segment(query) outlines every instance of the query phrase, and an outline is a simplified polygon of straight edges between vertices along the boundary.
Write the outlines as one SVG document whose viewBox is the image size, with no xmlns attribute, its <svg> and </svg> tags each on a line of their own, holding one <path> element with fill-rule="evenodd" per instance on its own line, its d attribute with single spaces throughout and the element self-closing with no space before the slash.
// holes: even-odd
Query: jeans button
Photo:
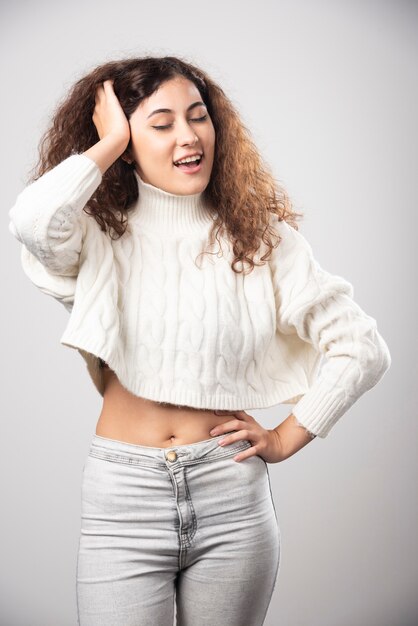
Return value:
<svg viewBox="0 0 418 626">
<path fill-rule="evenodd" d="M 167 452 L 166 455 L 165 454 L 167 460 L 171 462 L 176 461 L 177 457 L 177 453 L 173 450 L 171 450 Z"/>
</svg>

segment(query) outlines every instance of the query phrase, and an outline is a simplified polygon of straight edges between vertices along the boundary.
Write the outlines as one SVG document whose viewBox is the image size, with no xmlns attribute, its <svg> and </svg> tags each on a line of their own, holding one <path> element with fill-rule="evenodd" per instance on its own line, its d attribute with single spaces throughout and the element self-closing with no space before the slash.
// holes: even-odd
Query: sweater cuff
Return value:
<svg viewBox="0 0 418 626">
<path fill-rule="evenodd" d="M 305 394 L 293 408 L 292 413 L 300 424 L 306 428 L 309 432 L 324 439 L 337 421 L 348 409 L 347 394 L 342 388 L 337 394 L 334 389 L 330 389 L 329 384 L 323 380 L 317 382 L 314 387 Z"/>
<path fill-rule="evenodd" d="M 79 193 L 89 189 L 95 184 L 98 186 L 102 179 L 101 170 L 94 160 L 81 153 L 79 154 L 72 154 L 46 173 L 35 182 L 42 189 L 41 183 L 44 183 L 46 189 L 49 193 L 51 186 L 53 180 L 59 192 L 66 198 L 78 197 Z"/>
<path fill-rule="evenodd" d="M 310 432 L 322 438 L 326 437 L 333 426 L 360 397 L 379 382 L 391 366 L 391 355 L 387 344 L 376 328 L 372 341 L 368 339 L 368 349 L 372 344 L 374 348 L 374 356 L 365 356 L 347 365 L 346 359 L 340 361 L 339 365 L 325 361 L 322 371 L 313 385 L 295 405 L 292 411 L 298 422 Z M 358 376 L 359 369 L 358 364 L 361 360 L 363 364 L 363 375 Z"/>
<path fill-rule="evenodd" d="M 45 207 L 50 206 L 51 210 L 45 210 L 37 217 L 37 226 L 38 236 L 42 239 L 47 236 L 50 223 L 53 218 L 58 217 L 61 207 L 65 213 L 69 206 L 74 214 L 79 215 L 86 204 L 102 181 L 102 175 L 99 167 L 94 161 L 83 154 L 73 154 L 47 173 L 41 178 L 45 187 L 39 186 L 39 192 L 41 196 L 45 193 L 49 201 L 44 203 Z M 51 198 L 55 199 L 52 203 Z"/>
</svg>

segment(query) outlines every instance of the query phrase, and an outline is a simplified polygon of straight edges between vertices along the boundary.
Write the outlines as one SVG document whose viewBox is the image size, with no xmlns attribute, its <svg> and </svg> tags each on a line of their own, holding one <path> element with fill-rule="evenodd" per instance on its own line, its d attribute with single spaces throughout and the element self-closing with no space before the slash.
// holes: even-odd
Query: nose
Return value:
<svg viewBox="0 0 418 626">
<path fill-rule="evenodd" d="M 187 122 L 185 122 L 179 126 L 178 141 L 178 145 L 182 146 L 185 145 L 192 145 L 198 141 L 199 139 L 194 131 Z"/>
</svg>

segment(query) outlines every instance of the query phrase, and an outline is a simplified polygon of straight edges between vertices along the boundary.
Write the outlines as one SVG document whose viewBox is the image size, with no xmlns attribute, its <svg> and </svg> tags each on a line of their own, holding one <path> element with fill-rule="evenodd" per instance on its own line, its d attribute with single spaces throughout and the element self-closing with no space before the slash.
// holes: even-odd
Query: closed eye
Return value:
<svg viewBox="0 0 418 626">
<path fill-rule="evenodd" d="M 171 124 L 167 124 L 169 125 L 157 126 L 152 126 L 154 129 L 159 130 L 164 130 L 173 125 Z M 206 120 L 208 116 L 206 115 L 203 116 L 199 118 L 195 118 L 190 121 L 201 122 L 202 122 Z"/>
</svg>

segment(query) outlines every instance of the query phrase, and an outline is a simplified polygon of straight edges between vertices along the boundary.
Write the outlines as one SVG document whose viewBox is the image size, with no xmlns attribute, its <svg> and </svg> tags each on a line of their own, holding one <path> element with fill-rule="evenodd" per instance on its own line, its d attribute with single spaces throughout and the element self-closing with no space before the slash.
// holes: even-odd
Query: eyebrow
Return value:
<svg viewBox="0 0 418 626">
<path fill-rule="evenodd" d="M 156 114 L 162 112 L 167 113 L 171 113 L 174 111 L 173 110 L 166 108 L 161 108 L 155 110 L 147 116 L 147 119 Z M 187 108 L 187 112 L 188 111 L 200 105 L 206 106 L 202 101 L 198 101 L 193 103 Z"/>
</svg>

